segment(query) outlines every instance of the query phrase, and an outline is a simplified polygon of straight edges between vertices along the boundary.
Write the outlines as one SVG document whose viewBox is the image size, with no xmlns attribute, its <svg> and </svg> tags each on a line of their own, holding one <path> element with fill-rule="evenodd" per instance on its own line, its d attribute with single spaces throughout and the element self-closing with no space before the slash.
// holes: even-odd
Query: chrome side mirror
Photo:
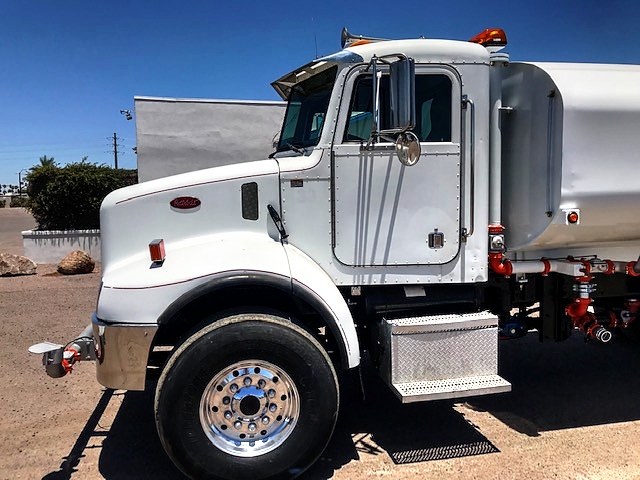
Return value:
<svg viewBox="0 0 640 480">
<path fill-rule="evenodd" d="M 404 57 L 399 60 L 390 64 L 390 93 L 391 123 L 390 130 L 397 131 L 403 131 L 410 130 L 416 125 L 415 100 L 415 63 L 412 58 Z"/>
<path fill-rule="evenodd" d="M 421 151 L 419 138 L 411 130 L 415 127 L 416 121 L 415 90 L 415 61 L 403 54 L 395 54 L 384 57 L 397 57 L 395 61 L 389 61 L 385 58 L 381 58 L 374 55 L 368 68 L 371 68 L 373 81 L 373 114 L 374 120 L 369 141 L 364 149 L 371 150 L 374 144 L 382 138 L 388 141 L 395 142 L 395 149 L 401 163 L 406 166 L 413 166 L 418 162 Z M 382 74 L 378 67 L 378 62 L 389 66 L 389 89 L 390 125 L 386 129 L 381 129 L 381 115 L 380 86 Z"/>
</svg>

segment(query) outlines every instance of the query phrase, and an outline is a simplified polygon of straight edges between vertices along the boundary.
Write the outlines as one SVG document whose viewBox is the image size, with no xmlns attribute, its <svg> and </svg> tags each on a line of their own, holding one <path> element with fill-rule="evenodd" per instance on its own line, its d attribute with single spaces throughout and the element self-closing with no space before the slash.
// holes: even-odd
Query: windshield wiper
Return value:
<svg viewBox="0 0 640 480">
<path fill-rule="evenodd" d="M 304 149 L 295 145 L 291 143 L 287 143 L 282 146 L 287 148 L 283 149 L 278 149 L 270 154 L 268 158 L 273 158 L 277 153 L 288 150 L 292 150 L 297 153 L 301 155 L 305 153 Z"/>
</svg>

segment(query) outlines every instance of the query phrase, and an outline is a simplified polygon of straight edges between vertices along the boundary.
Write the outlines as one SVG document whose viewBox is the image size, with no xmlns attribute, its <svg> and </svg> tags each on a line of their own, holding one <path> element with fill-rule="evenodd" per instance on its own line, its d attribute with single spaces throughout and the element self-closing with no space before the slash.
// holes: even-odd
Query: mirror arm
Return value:
<svg viewBox="0 0 640 480">
<path fill-rule="evenodd" d="M 381 74 L 382 72 L 378 71 L 377 64 L 377 57 L 374 55 L 372 59 L 372 77 L 373 97 L 373 122 L 370 140 L 373 139 L 374 143 L 379 140 L 379 136 L 377 134 L 380 124 L 380 92 Z"/>
<path fill-rule="evenodd" d="M 408 134 L 415 125 L 409 124 L 399 128 L 380 130 L 381 115 L 380 104 L 380 89 L 382 72 L 378 67 L 379 62 L 386 65 L 391 65 L 395 62 L 386 59 L 394 58 L 398 61 L 408 61 L 412 60 L 406 55 L 401 53 L 396 53 L 379 57 L 374 54 L 364 71 L 367 72 L 371 69 L 372 75 L 373 103 L 373 121 L 371 133 L 366 145 L 361 145 L 361 150 L 374 150 L 375 144 L 383 140 L 393 143 L 397 140 L 398 136 Z"/>
</svg>

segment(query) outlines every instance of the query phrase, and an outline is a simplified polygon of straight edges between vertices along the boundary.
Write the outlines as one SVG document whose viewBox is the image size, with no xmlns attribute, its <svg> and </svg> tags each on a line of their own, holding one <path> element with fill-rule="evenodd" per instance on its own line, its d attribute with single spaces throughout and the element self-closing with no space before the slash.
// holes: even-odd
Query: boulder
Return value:
<svg viewBox="0 0 640 480">
<path fill-rule="evenodd" d="M 5 253 L 0 253 L 0 276 L 30 275 L 36 274 L 37 265 L 27 257 Z"/>
<path fill-rule="evenodd" d="M 70 253 L 58 264 L 57 269 L 58 272 L 65 275 L 84 274 L 93 272 L 95 265 L 94 260 L 85 251 L 77 250 Z"/>
</svg>

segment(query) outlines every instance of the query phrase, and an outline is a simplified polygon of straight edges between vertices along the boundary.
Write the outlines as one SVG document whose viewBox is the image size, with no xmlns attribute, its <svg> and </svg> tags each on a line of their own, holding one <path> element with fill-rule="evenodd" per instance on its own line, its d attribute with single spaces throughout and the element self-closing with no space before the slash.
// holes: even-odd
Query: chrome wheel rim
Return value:
<svg viewBox="0 0 640 480">
<path fill-rule="evenodd" d="M 200 420 L 203 430 L 211 442 L 223 452 L 239 457 L 252 457 L 267 453 L 279 447 L 291 434 L 297 422 L 300 410 L 299 397 L 295 384 L 285 372 L 269 362 L 258 360 L 246 360 L 229 366 L 215 375 L 204 390 L 200 403 Z"/>
</svg>

